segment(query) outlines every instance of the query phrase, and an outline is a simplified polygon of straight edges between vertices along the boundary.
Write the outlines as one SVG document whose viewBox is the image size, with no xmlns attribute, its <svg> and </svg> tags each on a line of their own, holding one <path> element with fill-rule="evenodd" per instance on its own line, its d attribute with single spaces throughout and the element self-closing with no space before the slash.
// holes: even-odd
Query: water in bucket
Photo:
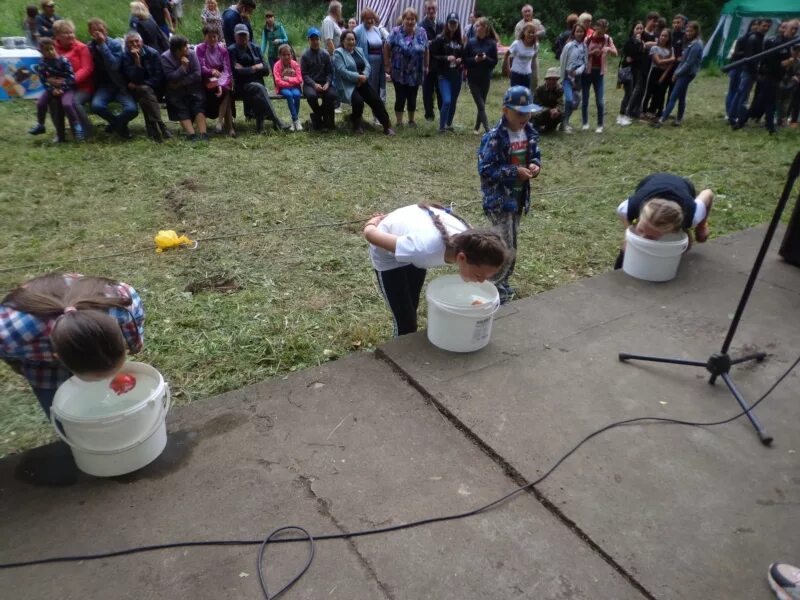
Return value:
<svg viewBox="0 0 800 600">
<path fill-rule="evenodd" d="M 87 381 L 71 379 L 64 383 L 66 395 L 65 400 L 61 407 L 63 413 L 80 418 L 100 418 L 126 411 L 153 396 L 159 384 L 158 380 L 150 374 L 137 372 L 135 376 L 136 384 L 130 391 L 119 394 L 112 389 L 110 378 L 97 381 Z"/>
<path fill-rule="evenodd" d="M 447 275 L 434 280 L 427 286 L 426 295 L 428 306 L 428 324 L 427 333 L 429 341 L 441 349 L 456 352 L 471 352 L 482 348 L 488 344 L 491 336 L 493 317 L 499 306 L 499 296 L 496 287 L 490 282 L 479 283 L 465 282 L 457 275 Z"/>
</svg>

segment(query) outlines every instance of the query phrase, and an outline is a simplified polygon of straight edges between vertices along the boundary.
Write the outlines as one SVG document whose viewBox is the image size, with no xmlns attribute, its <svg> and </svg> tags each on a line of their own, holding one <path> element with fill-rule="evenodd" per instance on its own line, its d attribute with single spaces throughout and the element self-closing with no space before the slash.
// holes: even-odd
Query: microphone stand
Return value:
<svg viewBox="0 0 800 600">
<path fill-rule="evenodd" d="M 771 242 L 794 185 L 800 173 L 800 152 L 798 152 L 789 170 L 783 192 L 778 202 L 738 304 L 735 314 L 720 351 L 711 355 L 705 362 L 672 358 L 665 358 L 623 353 L 619 353 L 618 357 L 621 362 L 633 360 L 703 367 L 711 374 L 709 382 L 712 386 L 720 376 L 729 389 L 755 429 L 762 444 L 769 446 L 774 439 L 765 430 L 736 386 L 731 377 L 730 370 L 732 366 L 754 360 L 761 363 L 766 357 L 766 353 L 759 352 L 734 359 L 729 356 L 728 352 Z"/>
</svg>

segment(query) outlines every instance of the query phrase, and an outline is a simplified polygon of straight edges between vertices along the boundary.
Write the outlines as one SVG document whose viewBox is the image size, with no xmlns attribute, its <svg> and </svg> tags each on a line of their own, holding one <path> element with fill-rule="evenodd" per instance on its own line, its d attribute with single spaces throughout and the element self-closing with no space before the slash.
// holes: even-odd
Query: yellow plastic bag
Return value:
<svg viewBox="0 0 800 600">
<path fill-rule="evenodd" d="M 193 248 L 197 248 L 197 243 L 191 240 L 184 235 L 179 237 L 174 230 L 162 230 L 153 238 L 156 245 L 156 253 L 160 253 L 167 249 L 175 248 L 181 246 L 190 246 Z"/>
</svg>

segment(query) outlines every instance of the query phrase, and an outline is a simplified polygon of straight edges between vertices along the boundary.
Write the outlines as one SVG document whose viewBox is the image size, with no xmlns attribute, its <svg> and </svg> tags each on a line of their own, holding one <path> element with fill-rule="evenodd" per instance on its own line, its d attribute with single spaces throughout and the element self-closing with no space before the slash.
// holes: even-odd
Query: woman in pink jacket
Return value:
<svg viewBox="0 0 800 600">
<path fill-rule="evenodd" d="M 225 133 L 231 137 L 237 137 L 233 126 L 232 109 L 233 102 L 232 89 L 233 85 L 230 58 L 227 50 L 224 45 L 219 42 L 220 36 L 219 30 L 213 26 L 206 25 L 203 29 L 204 41 L 196 46 L 195 50 L 201 69 L 201 73 L 205 90 L 206 117 L 218 119 L 215 130 L 217 134 Z"/>
<path fill-rule="evenodd" d="M 68 59 L 72 66 L 75 76 L 76 91 L 74 97 L 74 105 L 83 128 L 84 136 L 88 137 L 90 133 L 90 123 L 82 104 L 90 101 L 94 92 L 94 82 L 93 78 L 94 66 L 90 50 L 84 43 L 76 39 L 74 22 L 67 20 L 58 20 L 53 25 L 53 29 L 57 54 Z M 63 119 L 63 111 L 58 118 Z"/>
<path fill-rule="evenodd" d="M 283 44 L 278 49 L 279 60 L 274 64 L 273 73 L 276 89 L 280 94 L 286 98 L 290 112 L 294 131 L 302 131 L 302 126 L 299 117 L 299 111 L 302 92 L 303 78 L 299 64 L 292 58 L 291 47 L 287 44 Z"/>
<path fill-rule="evenodd" d="M 582 130 L 589 130 L 588 110 L 590 89 L 594 87 L 597 111 L 597 124 L 596 133 L 602 133 L 604 128 L 604 77 L 607 66 L 607 55 L 617 56 L 618 52 L 611 37 L 607 35 L 608 21 L 600 18 L 595 24 L 595 29 L 592 35 L 585 40 L 588 61 L 585 72 L 582 78 Z"/>
</svg>

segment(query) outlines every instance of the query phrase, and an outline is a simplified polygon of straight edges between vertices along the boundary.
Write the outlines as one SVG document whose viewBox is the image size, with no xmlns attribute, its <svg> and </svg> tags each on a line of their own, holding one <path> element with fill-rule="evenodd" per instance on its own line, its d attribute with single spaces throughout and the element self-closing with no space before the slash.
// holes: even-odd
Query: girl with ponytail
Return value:
<svg viewBox="0 0 800 600">
<path fill-rule="evenodd" d="M 86 381 L 113 377 L 123 366 L 128 352 L 135 353 L 142 349 L 143 338 L 144 311 L 138 294 L 131 286 L 108 279 L 70 274 L 53 273 L 30 280 L 11 291 L 0 303 L 0 357 L 28 380 L 42 408 L 48 416 L 56 390 L 63 382 L 74 374 Z"/>
<path fill-rule="evenodd" d="M 417 311 L 427 268 L 451 264 L 457 265 L 461 277 L 466 281 L 482 282 L 494 276 L 510 259 L 510 252 L 501 236 L 492 230 L 472 229 L 467 222 L 437 205 L 421 203 L 400 208 L 386 215 L 378 214 L 369 219 L 364 227 L 364 236 L 370 244 L 370 257 L 381 290 L 393 315 L 395 337 L 417 331 Z"/>
</svg>

